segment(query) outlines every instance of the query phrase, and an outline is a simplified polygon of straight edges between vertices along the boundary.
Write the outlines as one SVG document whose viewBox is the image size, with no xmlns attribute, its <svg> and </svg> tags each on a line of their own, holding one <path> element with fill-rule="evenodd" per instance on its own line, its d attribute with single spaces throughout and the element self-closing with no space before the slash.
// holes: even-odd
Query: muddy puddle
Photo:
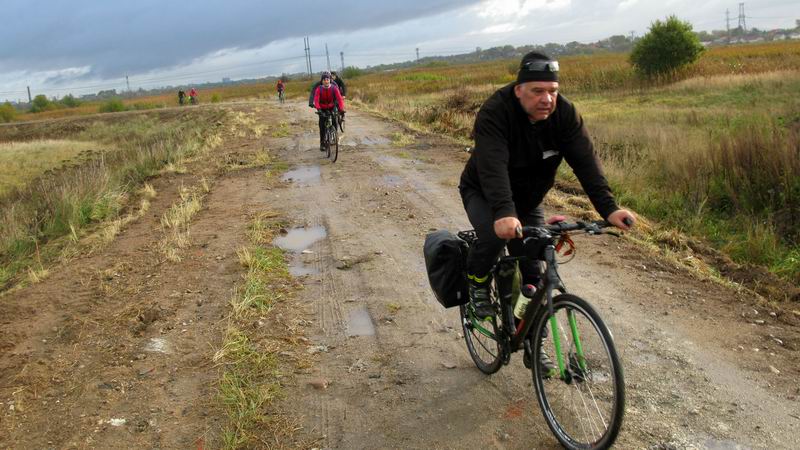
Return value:
<svg viewBox="0 0 800 450">
<path fill-rule="evenodd" d="M 710 438 L 705 440 L 703 444 L 705 449 L 712 450 L 748 450 L 751 448 L 746 446 L 742 445 L 730 440 L 721 440 Z"/>
<path fill-rule="evenodd" d="M 275 245 L 285 250 L 295 252 L 301 252 L 309 247 L 319 240 L 324 239 L 327 235 L 326 229 L 322 226 L 315 226 L 304 228 L 295 228 L 288 230 L 287 234 L 277 237 L 274 241 Z"/>
<path fill-rule="evenodd" d="M 404 181 L 402 177 L 395 175 L 384 175 L 382 178 L 382 182 L 385 186 L 392 187 L 399 187 L 403 185 Z"/>
<path fill-rule="evenodd" d="M 311 254 L 309 248 L 316 242 L 327 237 L 327 230 L 322 226 L 314 226 L 306 228 L 294 228 L 289 230 L 286 235 L 279 236 L 272 242 L 277 246 L 285 250 L 293 252 L 293 255 L 289 264 L 289 271 L 292 276 L 299 277 L 318 274 L 319 270 L 315 267 L 307 266 L 303 261 L 304 254 Z"/>
<path fill-rule="evenodd" d="M 320 173 L 320 168 L 317 164 L 312 166 L 301 166 L 288 171 L 282 176 L 282 180 L 298 185 L 315 185 L 319 184 L 321 180 Z"/>
<path fill-rule="evenodd" d="M 361 307 L 350 311 L 347 322 L 347 336 L 371 336 L 375 334 L 375 329 L 372 320 L 366 307 Z"/>
<path fill-rule="evenodd" d="M 387 137 L 381 136 L 366 136 L 361 138 L 362 145 L 369 146 L 375 146 L 388 145 L 392 142 Z"/>
</svg>

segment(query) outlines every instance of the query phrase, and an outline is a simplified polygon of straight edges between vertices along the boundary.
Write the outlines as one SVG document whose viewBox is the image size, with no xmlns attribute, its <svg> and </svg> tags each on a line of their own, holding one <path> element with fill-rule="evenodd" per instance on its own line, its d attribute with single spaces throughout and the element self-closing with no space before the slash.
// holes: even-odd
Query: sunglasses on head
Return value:
<svg viewBox="0 0 800 450">
<path fill-rule="evenodd" d="M 525 63 L 520 67 L 532 72 L 559 72 L 559 65 L 558 61 L 538 60 L 534 60 Z"/>
</svg>

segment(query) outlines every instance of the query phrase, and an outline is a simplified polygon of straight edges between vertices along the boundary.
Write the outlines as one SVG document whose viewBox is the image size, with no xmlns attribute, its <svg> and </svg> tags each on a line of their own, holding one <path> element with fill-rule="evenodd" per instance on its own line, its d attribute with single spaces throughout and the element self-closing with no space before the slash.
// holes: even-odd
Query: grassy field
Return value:
<svg viewBox="0 0 800 450">
<path fill-rule="evenodd" d="M 83 158 L 90 158 L 96 153 L 102 151 L 102 145 L 94 142 L 49 139 L 25 142 L 0 143 L 0 197 L 9 193 L 12 189 L 24 187 L 29 181 L 50 171 L 56 170 Z"/>
<path fill-rule="evenodd" d="M 206 109 L 187 114 L 180 111 L 106 116 L 105 120 L 75 120 L 0 127 L 0 158 L 16 158 L 13 164 L 27 170 L 3 169 L 3 179 L 11 188 L 0 197 L 0 290 L 11 285 L 26 273 L 34 274 L 50 261 L 60 258 L 64 250 L 98 224 L 119 220 L 123 210 L 137 198 L 147 179 L 163 171 L 181 166 L 185 160 L 202 154 L 219 142 L 219 127 L 226 115 L 225 110 Z M 41 140 L 49 136 L 56 140 Z"/>
</svg>

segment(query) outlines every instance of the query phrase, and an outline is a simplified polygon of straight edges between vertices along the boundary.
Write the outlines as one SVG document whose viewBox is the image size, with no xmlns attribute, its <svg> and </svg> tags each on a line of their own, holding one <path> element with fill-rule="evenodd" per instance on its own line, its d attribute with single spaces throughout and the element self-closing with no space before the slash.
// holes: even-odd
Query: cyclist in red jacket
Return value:
<svg viewBox="0 0 800 450">
<path fill-rule="evenodd" d="M 331 73 L 326 71 L 322 73 L 320 85 L 314 90 L 313 103 L 315 108 L 319 111 L 333 111 L 335 114 L 337 110 L 343 115 L 345 112 L 345 107 L 344 100 L 337 86 L 331 82 Z M 320 146 L 320 150 L 324 151 L 323 143 L 324 139 L 324 115 L 320 113 L 319 118 Z"/>
</svg>

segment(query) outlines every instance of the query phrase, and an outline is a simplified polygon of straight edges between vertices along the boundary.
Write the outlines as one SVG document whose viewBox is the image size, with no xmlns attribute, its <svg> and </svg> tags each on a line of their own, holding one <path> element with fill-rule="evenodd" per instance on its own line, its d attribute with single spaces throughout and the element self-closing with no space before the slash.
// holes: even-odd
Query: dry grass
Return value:
<svg viewBox="0 0 800 450">
<path fill-rule="evenodd" d="M 50 171 L 57 170 L 65 166 L 78 163 L 81 157 L 90 157 L 97 156 L 101 151 L 102 145 L 95 142 L 83 142 L 79 141 L 46 139 L 24 142 L 14 142 L 0 143 L 0 196 L 14 189 L 22 188 L 35 178 L 43 175 Z"/>
<path fill-rule="evenodd" d="M 94 249 L 111 240 L 125 224 L 149 208 L 149 200 L 156 193 L 144 183 L 147 178 L 160 173 L 163 166 L 197 158 L 219 143 L 219 129 L 213 125 L 206 127 L 207 122 L 219 123 L 226 115 L 220 111 L 205 111 L 191 117 L 175 115 L 160 116 L 136 115 L 121 121 L 68 121 L 43 124 L 22 125 L 2 130 L 4 140 L 53 135 L 67 138 L 55 143 L 58 148 L 67 141 L 70 149 L 87 145 L 90 149 L 79 153 L 56 170 L 47 171 L 0 199 L 0 287 L 8 289 L 14 282 L 27 280 L 27 267 L 32 266 L 34 254 L 46 268 L 48 263 L 73 257 L 78 248 Z M 132 198 L 140 198 L 139 207 L 121 218 L 120 213 L 128 206 Z M 86 237 L 87 246 L 77 245 L 76 241 Z M 111 150 L 101 152 L 94 150 L 98 147 Z"/>
<path fill-rule="evenodd" d="M 162 230 L 164 235 L 159 244 L 160 249 L 167 259 L 174 262 L 180 262 L 182 259 L 181 251 L 189 246 L 191 242 L 190 237 L 190 223 L 192 219 L 202 208 L 202 202 L 207 192 L 202 181 L 195 189 L 182 188 L 180 194 L 180 200 L 169 208 L 164 214 L 161 219 Z"/>
</svg>

